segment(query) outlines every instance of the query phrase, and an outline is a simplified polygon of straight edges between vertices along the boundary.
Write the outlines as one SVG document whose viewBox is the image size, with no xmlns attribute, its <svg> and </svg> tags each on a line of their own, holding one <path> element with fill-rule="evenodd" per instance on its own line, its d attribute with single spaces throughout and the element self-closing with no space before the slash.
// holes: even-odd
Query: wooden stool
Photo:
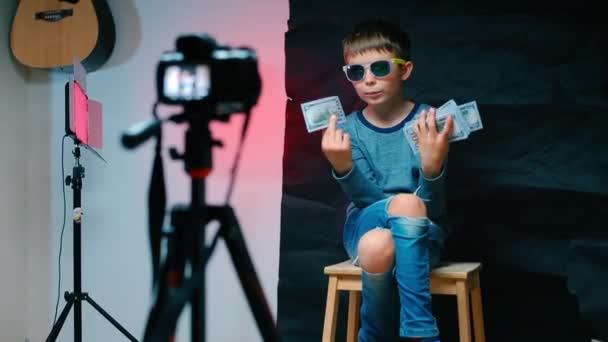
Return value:
<svg viewBox="0 0 608 342">
<path fill-rule="evenodd" d="M 470 294 L 472 305 L 472 318 L 476 342 L 485 342 L 485 337 L 479 274 L 481 267 L 481 263 L 450 262 L 433 269 L 430 276 L 431 294 L 452 295 L 457 295 L 460 342 L 471 342 L 471 316 L 469 300 Z M 352 264 L 352 261 L 348 260 L 340 263 L 325 267 L 324 272 L 329 278 L 323 335 L 322 342 L 331 342 L 335 341 L 336 324 L 339 301 L 339 290 L 349 291 L 349 299 L 347 327 L 347 341 L 356 342 L 359 326 L 360 292 L 362 288 L 361 275 L 361 268 Z"/>
</svg>

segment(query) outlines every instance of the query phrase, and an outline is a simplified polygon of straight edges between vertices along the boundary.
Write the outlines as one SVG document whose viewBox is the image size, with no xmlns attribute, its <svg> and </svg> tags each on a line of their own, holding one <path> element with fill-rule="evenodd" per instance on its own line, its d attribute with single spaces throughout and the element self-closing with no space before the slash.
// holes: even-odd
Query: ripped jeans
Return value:
<svg viewBox="0 0 608 342">
<path fill-rule="evenodd" d="M 443 248 L 444 231 L 426 217 L 418 218 L 391 216 L 388 211 L 391 197 L 379 201 L 363 209 L 356 208 L 350 211 L 344 229 L 344 246 L 351 259 L 358 262 L 357 249 L 359 240 L 367 232 L 373 229 L 390 229 L 395 244 L 395 263 L 391 272 L 373 274 L 363 271 L 362 280 L 363 285 L 359 337 L 359 342 L 380 341 L 393 341 L 400 337 L 428 337 L 440 335 L 431 308 L 430 281 L 430 270 L 439 264 Z"/>
</svg>

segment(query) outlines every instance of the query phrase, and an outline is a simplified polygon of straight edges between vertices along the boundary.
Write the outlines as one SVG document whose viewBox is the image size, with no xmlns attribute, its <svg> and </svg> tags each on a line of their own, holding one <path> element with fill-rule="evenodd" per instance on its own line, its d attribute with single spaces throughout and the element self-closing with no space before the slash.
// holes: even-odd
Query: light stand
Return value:
<svg viewBox="0 0 608 342">
<path fill-rule="evenodd" d="M 72 176 L 68 175 L 65 180 L 66 187 L 71 185 L 73 192 L 73 206 L 74 210 L 73 229 L 73 253 L 74 291 L 70 293 L 66 291 L 64 296 L 66 303 L 59 317 L 46 340 L 48 342 L 53 342 L 56 340 L 72 306 L 74 307 L 74 342 L 82 342 L 82 301 L 86 301 L 115 327 L 131 341 L 138 341 L 85 292 L 82 292 L 81 283 L 81 220 L 80 216 L 81 210 L 81 200 L 82 178 L 84 178 L 84 168 L 80 163 L 80 149 L 78 141 L 73 152 L 75 159 Z"/>
</svg>

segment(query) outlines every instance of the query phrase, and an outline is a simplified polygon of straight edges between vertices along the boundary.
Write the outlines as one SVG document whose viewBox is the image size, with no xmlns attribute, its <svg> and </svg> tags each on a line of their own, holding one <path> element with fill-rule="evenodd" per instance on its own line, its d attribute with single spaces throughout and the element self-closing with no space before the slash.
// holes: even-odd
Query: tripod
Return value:
<svg viewBox="0 0 608 342">
<path fill-rule="evenodd" d="M 182 114 L 191 123 L 186 135 L 185 154 L 179 155 L 172 150 L 172 158 L 185 160 L 185 168 L 191 178 L 191 205 L 176 205 L 171 212 L 171 225 L 173 229 L 165 234 L 167 241 L 167 249 L 165 261 L 161 267 L 157 289 L 157 298 L 148 318 L 144 342 L 166 342 L 172 340 L 179 315 L 184 306 L 189 302 L 191 306 L 191 342 L 205 342 L 205 266 L 219 238 L 223 237 L 263 339 L 272 342 L 279 341 L 278 333 L 275 327 L 273 318 L 251 260 L 236 217 L 231 206 L 209 206 L 205 204 L 205 178 L 211 168 L 211 148 L 222 144 L 211 139 L 207 121 L 199 116 L 188 118 L 188 114 Z M 205 243 L 205 229 L 207 224 L 214 220 L 220 221 L 220 229 L 208 248 Z M 187 263 L 191 266 L 190 278 L 185 278 L 184 272 Z"/>
<path fill-rule="evenodd" d="M 48 342 L 53 342 L 56 340 L 72 306 L 74 307 L 74 342 L 82 342 L 82 301 L 86 301 L 131 341 L 138 341 L 85 292 L 82 292 L 81 285 L 81 221 L 80 217 L 81 203 L 82 178 L 84 178 L 84 168 L 80 163 L 80 148 L 78 142 L 73 152 L 75 158 L 75 162 L 72 175 L 66 177 L 65 182 L 67 186 L 71 186 L 73 190 L 73 205 L 74 211 L 73 230 L 74 234 L 73 239 L 73 260 L 74 282 L 74 292 L 70 293 L 66 291 L 64 296 L 66 304 L 46 340 Z"/>
</svg>

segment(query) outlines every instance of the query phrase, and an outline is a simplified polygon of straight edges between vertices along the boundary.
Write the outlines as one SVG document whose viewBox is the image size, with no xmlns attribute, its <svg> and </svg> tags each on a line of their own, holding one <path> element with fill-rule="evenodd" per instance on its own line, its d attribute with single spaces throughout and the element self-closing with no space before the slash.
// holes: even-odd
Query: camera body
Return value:
<svg viewBox="0 0 608 342">
<path fill-rule="evenodd" d="M 161 56 L 157 70 L 157 88 L 158 100 L 162 103 L 183 105 L 187 108 L 196 111 L 213 119 L 227 118 L 231 113 L 242 112 L 247 113 L 258 101 L 261 90 L 261 79 L 258 71 L 256 54 L 252 49 L 245 47 L 234 48 L 218 45 L 214 39 L 205 34 L 191 34 L 179 36 L 176 41 L 176 51 L 164 52 Z"/>
</svg>

